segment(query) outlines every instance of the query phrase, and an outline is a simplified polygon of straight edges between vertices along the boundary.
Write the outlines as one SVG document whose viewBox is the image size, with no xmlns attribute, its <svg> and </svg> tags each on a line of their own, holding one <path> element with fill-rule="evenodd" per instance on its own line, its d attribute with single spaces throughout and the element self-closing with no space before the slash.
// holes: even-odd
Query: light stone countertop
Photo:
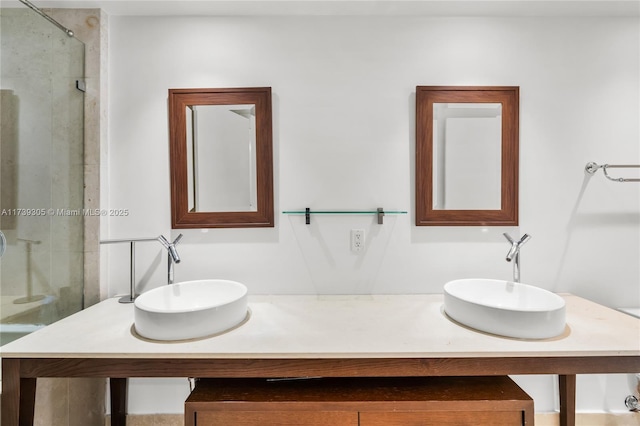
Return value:
<svg viewBox="0 0 640 426">
<path fill-rule="evenodd" d="M 564 356 L 640 356 L 640 319 L 572 295 L 563 295 L 567 304 L 567 328 L 564 334 L 556 338 L 535 341 L 506 338 L 474 331 L 451 321 L 443 312 L 443 295 L 376 295 L 372 296 L 249 296 L 250 318 L 240 326 L 220 335 L 202 339 L 178 342 L 154 342 L 137 337 L 133 332 L 133 304 L 119 304 L 117 299 L 109 299 L 4 346 L 0 350 L 0 355 L 5 358 L 190 358 L 194 359 L 273 358 L 299 359 L 310 358 L 422 358 Z"/>
</svg>

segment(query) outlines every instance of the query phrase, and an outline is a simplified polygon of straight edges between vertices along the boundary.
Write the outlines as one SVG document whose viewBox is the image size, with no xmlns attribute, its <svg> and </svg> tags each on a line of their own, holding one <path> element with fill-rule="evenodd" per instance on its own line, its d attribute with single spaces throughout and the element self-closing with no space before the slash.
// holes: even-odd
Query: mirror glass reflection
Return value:
<svg viewBox="0 0 640 426">
<path fill-rule="evenodd" d="M 188 207 L 190 212 L 257 212 L 256 169 L 256 111 L 255 104 L 233 104 L 231 105 L 187 105 L 186 110 L 186 137 L 188 189 Z"/>
<path fill-rule="evenodd" d="M 439 103 L 433 104 L 433 194 L 432 201 L 434 210 L 497 210 L 501 209 L 502 115 L 502 103 Z"/>
</svg>

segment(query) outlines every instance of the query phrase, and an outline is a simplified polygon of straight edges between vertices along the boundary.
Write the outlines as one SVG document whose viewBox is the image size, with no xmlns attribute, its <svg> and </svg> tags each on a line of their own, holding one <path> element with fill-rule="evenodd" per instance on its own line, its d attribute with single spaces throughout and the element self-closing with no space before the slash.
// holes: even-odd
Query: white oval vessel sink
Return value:
<svg viewBox="0 0 640 426">
<path fill-rule="evenodd" d="M 146 338 L 166 341 L 199 338 L 216 334 L 229 330 L 244 321 L 248 313 L 247 288 L 243 284 L 233 281 L 213 279 L 209 280 L 187 281 L 153 289 L 139 296 L 134 303 L 134 326 L 137 334 Z"/>
<path fill-rule="evenodd" d="M 444 287 L 444 310 L 449 317 L 462 324 L 481 331 L 503 336 L 527 339 L 539 339 L 555 337 L 565 332 L 565 300 L 556 294 L 534 286 L 507 281 L 487 279 L 462 279 L 448 282 Z"/>
</svg>

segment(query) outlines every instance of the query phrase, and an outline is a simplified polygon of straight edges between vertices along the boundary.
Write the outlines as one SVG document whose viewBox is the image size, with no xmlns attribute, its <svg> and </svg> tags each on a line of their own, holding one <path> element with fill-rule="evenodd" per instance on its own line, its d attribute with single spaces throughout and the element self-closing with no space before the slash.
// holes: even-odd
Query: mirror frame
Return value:
<svg viewBox="0 0 640 426">
<path fill-rule="evenodd" d="M 169 89 L 169 132 L 171 191 L 171 213 L 172 229 L 197 228 L 274 227 L 272 114 L 271 87 L 257 87 L 255 88 L 210 88 L 188 89 Z M 233 105 L 236 104 L 254 104 L 256 115 L 256 173 L 257 211 L 224 212 L 197 212 L 189 210 L 188 196 L 187 147 L 186 110 L 187 106 L 200 105 Z"/>
<path fill-rule="evenodd" d="M 519 135 L 519 86 L 416 86 L 416 226 L 518 226 Z M 501 178 L 501 208 L 497 210 L 438 210 L 433 208 L 433 103 L 502 103 Z"/>
</svg>

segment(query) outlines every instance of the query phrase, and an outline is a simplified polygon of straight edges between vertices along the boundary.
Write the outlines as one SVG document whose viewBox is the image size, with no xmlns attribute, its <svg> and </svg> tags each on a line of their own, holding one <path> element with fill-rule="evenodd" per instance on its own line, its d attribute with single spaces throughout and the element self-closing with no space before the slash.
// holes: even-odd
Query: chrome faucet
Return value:
<svg viewBox="0 0 640 426">
<path fill-rule="evenodd" d="M 509 251 L 506 256 L 506 260 L 510 263 L 513 259 L 513 282 L 520 282 L 520 249 L 525 243 L 531 239 L 530 235 L 525 233 L 518 241 L 514 240 L 508 233 L 503 233 L 504 237 L 511 243 L 511 247 Z"/>
<path fill-rule="evenodd" d="M 183 236 L 183 234 L 179 234 L 177 238 L 173 242 L 169 242 L 163 235 L 158 236 L 158 241 L 167 249 L 168 253 L 168 263 L 167 276 L 168 284 L 173 284 L 174 280 L 174 270 L 173 263 L 180 263 L 181 259 L 176 249 L 176 245 L 179 243 Z"/>
</svg>

